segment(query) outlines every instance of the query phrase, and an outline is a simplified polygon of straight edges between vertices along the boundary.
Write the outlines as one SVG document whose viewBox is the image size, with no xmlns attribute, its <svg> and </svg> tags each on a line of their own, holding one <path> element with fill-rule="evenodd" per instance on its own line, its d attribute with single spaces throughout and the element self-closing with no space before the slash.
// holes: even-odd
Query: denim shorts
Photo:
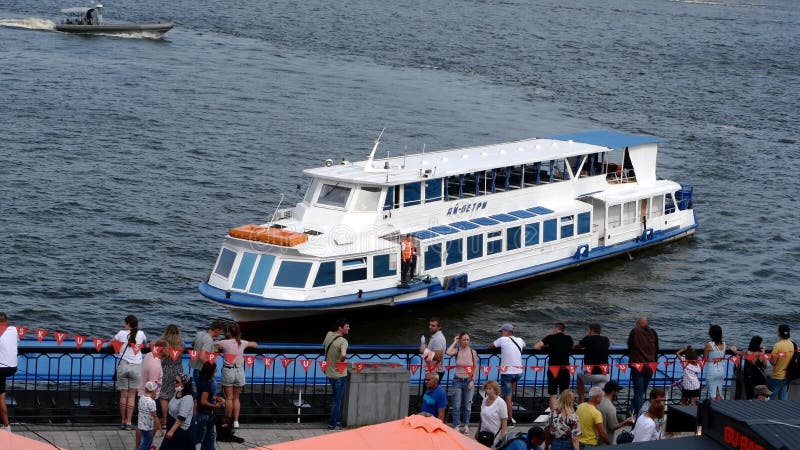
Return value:
<svg viewBox="0 0 800 450">
<path fill-rule="evenodd" d="M 241 387 L 245 385 L 245 371 L 243 366 L 231 367 L 227 366 L 223 366 L 222 373 L 221 382 L 222 386 L 230 386 Z"/>
<path fill-rule="evenodd" d="M 123 359 L 119 363 L 116 373 L 117 377 L 117 388 L 120 390 L 138 389 L 141 382 L 141 364 L 133 364 Z"/>
<path fill-rule="evenodd" d="M 513 387 L 513 383 L 518 381 L 521 377 L 521 374 L 501 374 L 500 377 L 501 393 L 501 397 L 512 395 Z"/>
</svg>

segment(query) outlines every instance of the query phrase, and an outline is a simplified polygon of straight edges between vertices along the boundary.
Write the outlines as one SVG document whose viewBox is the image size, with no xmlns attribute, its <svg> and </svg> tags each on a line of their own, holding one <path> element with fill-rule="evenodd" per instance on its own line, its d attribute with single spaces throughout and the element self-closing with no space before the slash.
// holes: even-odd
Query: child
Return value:
<svg viewBox="0 0 800 450">
<path fill-rule="evenodd" d="M 688 346 L 676 352 L 676 356 L 681 360 L 683 367 L 683 377 L 681 383 L 682 390 L 681 401 L 681 405 L 685 405 L 689 404 L 695 406 L 696 402 L 700 395 L 700 382 L 698 377 L 702 370 L 697 363 L 697 355 L 695 350 L 691 346 Z"/>
<path fill-rule="evenodd" d="M 145 394 L 140 397 L 138 406 L 139 410 L 138 421 L 138 428 L 141 434 L 141 443 L 137 450 L 150 450 L 151 448 L 154 436 L 154 427 L 158 430 L 159 436 L 163 434 L 159 418 L 157 413 L 155 400 L 158 389 L 158 384 L 153 381 L 148 381 L 145 385 Z"/>
</svg>

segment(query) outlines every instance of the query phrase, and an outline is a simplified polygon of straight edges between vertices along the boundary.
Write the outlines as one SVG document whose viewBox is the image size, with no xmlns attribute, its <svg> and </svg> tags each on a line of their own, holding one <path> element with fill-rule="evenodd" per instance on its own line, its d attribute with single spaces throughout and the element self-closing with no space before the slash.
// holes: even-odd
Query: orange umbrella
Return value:
<svg viewBox="0 0 800 450">
<path fill-rule="evenodd" d="M 10 432 L 0 431 L 0 449 L 29 450 L 52 450 L 55 448 L 59 448 L 48 443 L 36 441 Z"/>
<path fill-rule="evenodd" d="M 387 450 L 453 450 L 457 449 L 472 450 L 488 450 L 476 441 L 459 433 L 446 425 L 437 418 L 418 415 L 413 415 L 403 419 L 315 437 L 260 447 L 252 450 L 284 450 L 307 449 L 342 450 L 364 449 Z"/>
</svg>

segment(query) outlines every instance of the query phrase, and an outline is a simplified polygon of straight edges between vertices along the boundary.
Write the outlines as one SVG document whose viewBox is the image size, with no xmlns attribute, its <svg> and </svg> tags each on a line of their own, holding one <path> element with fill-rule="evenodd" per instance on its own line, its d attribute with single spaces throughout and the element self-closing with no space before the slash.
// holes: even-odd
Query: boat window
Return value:
<svg viewBox="0 0 800 450">
<path fill-rule="evenodd" d="M 386 195 L 384 204 L 383 209 L 385 211 L 390 210 L 393 208 L 394 198 L 394 187 L 391 186 L 386 189 Z"/>
<path fill-rule="evenodd" d="M 675 212 L 676 210 L 674 200 L 672 194 L 666 194 L 665 197 L 665 206 L 664 210 L 665 214 L 670 214 Z"/>
<path fill-rule="evenodd" d="M 617 204 L 618 205 L 613 205 L 609 207 L 608 212 L 608 224 L 609 228 L 616 228 L 620 226 L 621 222 L 621 205 Z"/>
<path fill-rule="evenodd" d="M 525 246 L 531 246 L 539 244 L 540 239 L 540 235 L 539 230 L 540 225 L 537 221 L 536 223 L 530 223 L 525 225 Z"/>
<path fill-rule="evenodd" d="M 441 267 L 441 242 L 436 244 L 429 245 L 425 248 L 424 257 L 424 262 L 425 270 L 429 270 Z"/>
<path fill-rule="evenodd" d="M 487 233 L 487 255 L 490 255 L 502 252 L 503 250 L 503 244 L 502 233 L 503 232 L 499 231 Z"/>
<path fill-rule="evenodd" d="M 317 179 L 312 179 L 309 184 L 304 197 L 303 201 L 309 204 L 311 204 L 313 200 L 318 184 Z"/>
<path fill-rule="evenodd" d="M 522 230 L 520 226 L 511 227 L 506 230 L 506 246 L 507 250 L 514 250 L 520 248 L 521 246 Z"/>
<path fill-rule="evenodd" d="M 494 193 L 495 191 L 496 170 L 487 170 L 482 175 L 482 179 L 480 185 L 480 194 L 483 195 Z"/>
<path fill-rule="evenodd" d="M 255 294 L 262 294 L 266 285 L 268 279 L 275 259 L 274 255 L 262 254 L 251 283 L 249 291 Z"/>
<path fill-rule="evenodd" d="M 397 276 L 397 254 L 385 254 L 383 255 L 377 255 L 373 256 L 373 278 L 380 278 L 390 276 Z"/>
<path fill-rule="evenodd" d="M 342 261 L 342 281 L 345 283 L 367 279 L 367 257 L 361 257 L 359 258 L 348 259 Z"/>
<path fill-rule="evenodd" d="M 457 239 L 453 240 L 447 241 L 446 248 L 446 265 L 456 264 L 461 262 L 463 258 L 463 254 L 462 249 L 463 243 L 462 239 Z"/>
<path fill-rule="evenodd" d="M 651 205 L 650 218 L 655 218 L 661 216 L 663 212 L 664 206 L 663 207 L 664 200 L 664 196 L 656 196 L 651 198 Z"/>
<path fill-rule="evenodd" d="M 463 177 L 462 186 L 462 197 L 467 198 L 476 196 L 478 188 L 477 180 L 478 178 L 475 173 L 471 173 L 461 176 Z"/>
<path fill-rule="evenodd" d="M 256 260 L 256 254 L 247 252 L 244 252 L 231 288 L 245 290 L 250 279 L 250 276 Z"/>
<path fill-rule="evenodd" d="M 351 191 L 351 187 L 347 187 L 327 184 L 323 184 L 320 191 L 317 201 L 318 204 L 343 208 L 346 206 Z"/>
<path fill-rule="evenodd" d="M 573 236 L 574 232 L 574 215 L 566 216 L 560 218 L 561 228 L 561 233 L 560 237 L 563 239 Z"/>
<path fill-rule="evenodd" d="M 313 287 L 327 286 L 335 284 L 336 278 L 336 261 L 326 261 L 320 263 L 313 285 Z"/>
<path fill-rule="evenodd" d="M 362 258 L 357 258 L 345 260 L 343 260 L 342 264 L 344 268 L 348 268 L 358 266 L 362 266 L 366 265 L 366 257 L 360 257 Z"/>
<path fill-rule="evenodd" d="M 521 165 L 512 167 L 509 178 L 508 185 L 510 190 L 518 189 L 522 187 L 524 182 L 524 166 Z"/>
<path fill-rule="evenodd" d="M 636 201 L 626 202 L 623 206 L 622 224 L 625 225 L 632 224 L 636 222 L 636 204 Z"/>
<path fill-rule="evenodd" d="M 467 239 L 467 259 L 470 260 L 482 257 L 483 255 L 483 233 L 478 235 L 468 236 Z"/>
<path fill-rule="evenodd" d="M 509 182 L 509 177 L 511 172 L 510 168 L 504 167 L 503 168 L 495 169 L 496 173 L 495 178 L 495 192 L 503 192 L 508 190 Z"/>
<path fill-rule="evenodd" d="M 222 248 L 220 253 L 215 271 L 216 274 L 221 276 L 225 278 L 229 277 L 234 262 L 236 258 L 237 253 L 227 248 Z"/>
<path fill-rule="evenodd" d="M 419 182 L 405 184 L 403 190 L 403 203 L 404 207 L 419 205 L 421 201 L 421 183 Z"/>
<path fill-rule="evenodd" d="M 354 211 L 363 212 L 373 212 L 377 211 L 381 190 L 379 187 L 361 187 L 358 192 L 355 201 Z"/>
<path fill-rule="evenodd" d="M 587 212 L 578 214 L 578 229 L 577 234 L 582 234 L 589 233 L 591 229 L 591 221 L 589 212 Z"/>
<path fill-rule="evenodd" d="M 274 283 L 274 286 L 279 287 L 300 288 L 304 288 L 309 275 L 311 267 L 311 262 L 289 261 L 281 261 Z"/>
<path fill-rule="evenodd" d="M 425 181 L 425 203 L 429 203 L 442 200 L 442 178 Z"/>
<path fill-rule="evenodd" d="M 557 219 L 550 219 L 543 222 L 543 242 L 549 242 L 557 240 Z"/>
</svg>

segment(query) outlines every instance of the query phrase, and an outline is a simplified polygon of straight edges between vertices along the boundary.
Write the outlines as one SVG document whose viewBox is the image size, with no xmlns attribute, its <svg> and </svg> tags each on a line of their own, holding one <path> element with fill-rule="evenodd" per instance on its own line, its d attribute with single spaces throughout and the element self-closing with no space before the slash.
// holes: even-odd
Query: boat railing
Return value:
<svg viewBox="0 0 800 450">
<path fill-rule="evenodd" d="M 17 421 L 75 424 L 83 422 L 112 422 L 118 419 L 119 388 L 113 377 L 117 360 L 108 347 L 98 352 L 91 346 L 78 349 L 23 341 L 20 350 L 18 372 L 8 380 L 7 399 L 11 417 Z M 242 415 L 253 421 L 318 421 L 328 416 L 332 392 L 320 363 L 324 361 L 320 346 L 266 344 L 253 350 L 253 365 L 246 367 L 247 383 L 242 392 Z M 425 366 L 416 347 L 404 346 L 350 346 L 347 351 L 351 370 L 375 364 L 391 365 L 401 370 L 408 370 L 411 386 L 409 413 L 418 412 L 424 387 Z M 546 353 L 524 350 L 522 362 L 525 368 L 514 395 L 514 403 L 520 408 L 514 416 L 530 421 L 545 410 L 548 400 L 546 383 L 548 366 Z M 682 365 L 677 363 L 673 350 L 664 350 L 659 355 L 658 366 L 650 385 L 665 388 L 669 402 L 678 403 L 681 389 L 675 385 L 682 375 Z M 614 349 L 609 360 L 609 376 L 625 388 L 617 400 L 617 407 L 622 411 L 629 409 L 632 392 L 626 349 Z M 500 357 L 496 350 L 477 349 L 479 358 L 475 385 L 482 386 L 485 381 L 499 379 Z M 725 359 L 726 371 L 725 397 L 734 397 L 734 362 Z M 442 384 L 449 390 L 453 382 L 455 359 L 447 356 L 442 364 L 447 369 Z M 583 361 L 583 354 L 577 351 L 569 360 L 576 369 L 571 378 L 573 388 Z M 181 357 L 184 370 L 188 371 L 189 355 L 184 352 Z M 473 420 L 478 418 L 480 402 L 473 402 Z"/>
</svg>

